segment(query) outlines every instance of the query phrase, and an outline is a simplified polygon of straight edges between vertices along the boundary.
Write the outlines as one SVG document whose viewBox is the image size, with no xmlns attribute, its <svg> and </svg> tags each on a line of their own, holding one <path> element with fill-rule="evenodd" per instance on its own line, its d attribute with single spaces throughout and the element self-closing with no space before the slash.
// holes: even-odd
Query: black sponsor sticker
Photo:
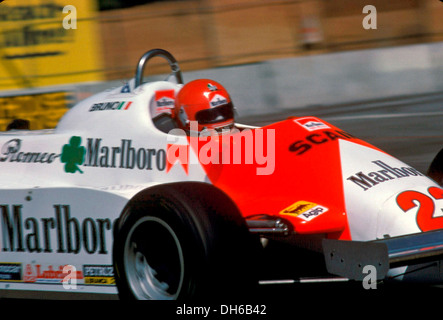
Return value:
<svg viewBox="0 0 443 320">
<path fill-rule="evenodd" d="M 21 263 L 0 263 L 0 281 L 20 281 L 22 280 L 21 276 L 22 272 L 22 267 Z"/>
</svg>

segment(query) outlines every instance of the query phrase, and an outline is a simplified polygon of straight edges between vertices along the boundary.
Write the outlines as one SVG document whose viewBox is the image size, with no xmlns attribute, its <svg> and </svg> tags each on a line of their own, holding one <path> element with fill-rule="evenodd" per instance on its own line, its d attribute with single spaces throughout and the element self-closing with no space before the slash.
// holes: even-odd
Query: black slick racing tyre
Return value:
<svg viewBox="0 0 443 320">
<path fill-rule="evenodd" d="M 252 237 L 247 228 L 244 220 L 235 205 L 226 194 L 209 184 L 193 182 L 191 183 L 174 183 L 157 186 L 139 193 L 127 206 L 118 222 L 115 234 L 113 253 L 116 282 L 120 299 L 177 300 L 228 298 L 245 294 L 255 285 L 253 261 L 258 240 Z"/>
</svg>

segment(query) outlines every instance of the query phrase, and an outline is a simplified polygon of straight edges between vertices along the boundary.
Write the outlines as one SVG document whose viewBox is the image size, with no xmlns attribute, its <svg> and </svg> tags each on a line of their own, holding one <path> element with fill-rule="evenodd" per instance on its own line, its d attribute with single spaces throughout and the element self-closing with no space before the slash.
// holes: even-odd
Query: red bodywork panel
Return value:
<svg viewBox="0 0 443 320">
<path fill-rule="evenodd" d="M 368 144 L 325 122 L 313 117 L 290 119 L 257 129 L 243 131 L 232 135 L 229 143 L 224 135 L 212 138 L 219 142 L 223 154 L 230 148 L 230 162 L 226 163 L 226 158 L 219 156 L 220 164 L 209 163 L 203 167 L 213 184 L 226 192 L 235 202 L 245 217 L 263 214 L 281 217 L 291 222 L 296 233 L 303 234 L 324 233 L 331 237 L 342 239 L 350 239 L 344 200 L 340 152 L 338 144 L 339 139 L 350 140 L 368 146 Z M 235 164 L 233 159 L 234 149 L 241 142 L 243 146 L 242 163 Z M 208 144 L 200 142 L 198 146 L 198 155 L 208 150 Z M 251 152 L 254 154 L 252 163 L 247 162 Z M 193 151 L 197 152 L 196 143 L 191 139 L 190 144 L 195 146 Z M 272 174 L 257 174 L 260 169 Z M 272 160 L 275 166 L 272 170 Z M 267 156 L 267 163 L 263 162 Z M 264 170 L 267 164 L 268 169 Z"/>
</svg>

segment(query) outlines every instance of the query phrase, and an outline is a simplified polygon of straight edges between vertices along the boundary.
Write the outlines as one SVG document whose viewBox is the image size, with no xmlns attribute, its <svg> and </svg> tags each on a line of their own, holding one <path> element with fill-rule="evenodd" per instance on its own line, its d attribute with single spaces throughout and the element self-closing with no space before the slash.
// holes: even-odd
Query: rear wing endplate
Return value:
<svg viewBox="0 0 443 320">
<path fill-rule="evenodd" d="M 329 273 L 353 280 L 362 281 L 366 275 L 364 267 L 371 266 L 375 270 L 378 280 L 384 279 L 389 269 L 402 266 L 441 260 L 443 259 L 443 230 L 435 230 L 426 232 L 365 242 L 363 241 L 351 241 L 324 239 L 322 243 L 324 257 L 327 269 Z"/>
</svg>

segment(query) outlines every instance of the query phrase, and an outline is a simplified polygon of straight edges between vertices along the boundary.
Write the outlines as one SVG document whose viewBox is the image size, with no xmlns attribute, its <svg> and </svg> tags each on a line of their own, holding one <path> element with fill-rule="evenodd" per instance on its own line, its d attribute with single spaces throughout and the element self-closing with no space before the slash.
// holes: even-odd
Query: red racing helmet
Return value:
<svg viewBox="0 0 443 320">
<path fill-rule="evenodd" d="M 187 83 L 178 93 L 175 104 L 175 114 L 179 127 L 187 131 L 198 127 L 198 132 L 207 129 L 214 129 L 218 130 L 232 128 L 234 124 L 234 108 L 230 97 L 226 89 L 220 83 L 207 79 L 199 79 Z M 197 122 L 191 126 L 191 121 Z"/>
</svg>

